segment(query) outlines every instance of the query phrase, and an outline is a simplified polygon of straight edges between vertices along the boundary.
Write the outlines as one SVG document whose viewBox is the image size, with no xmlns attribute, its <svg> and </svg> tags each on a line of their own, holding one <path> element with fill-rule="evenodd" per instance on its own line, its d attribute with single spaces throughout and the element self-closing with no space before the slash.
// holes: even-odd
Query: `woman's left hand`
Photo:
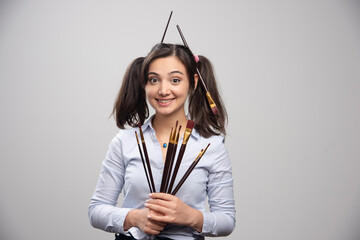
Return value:
<svg viewBox="0 0 360 240">
<path fill-rule="evenodd" d="M 200 211 L 190 207 L 177 197 L 170 194 L 162 193 L 153 193 L 149 195 L 152 198 L 146 201 L 145 207 L 151 210 L 162 213 L 164 215 L 149 215 L 148 217 L 155 221 L 169 223 L 177 225 L 188 226 L 194 229 L 198 232 L 202 232 L 203 219 L 203 215 Z"/>
</svg>

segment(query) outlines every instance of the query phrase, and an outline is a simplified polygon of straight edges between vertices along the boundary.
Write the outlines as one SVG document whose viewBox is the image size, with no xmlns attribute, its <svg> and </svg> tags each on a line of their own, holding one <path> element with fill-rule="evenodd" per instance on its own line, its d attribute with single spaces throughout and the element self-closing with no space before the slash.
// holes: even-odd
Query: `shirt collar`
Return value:
<svg viewBox="0 0 360 240">
<path fill-rule="evenodd" d="M 149 119 L 148 118 L 142 126 L 142 129 L 144 132 L 148 130 L 146 129 L 153 129 L 154 132 L 154 130 L 152 126 L 152 119 L 153 119 L 155 115 L 156 114 L 152 115 Z"/>
<path fill-rule="evenodd" d="M 194 137 L 196 140 L 200 138 L 200 134 L 196 131 L 195 127 L 194 127 L 191 134 L 191 137 Z"/>
</svg>

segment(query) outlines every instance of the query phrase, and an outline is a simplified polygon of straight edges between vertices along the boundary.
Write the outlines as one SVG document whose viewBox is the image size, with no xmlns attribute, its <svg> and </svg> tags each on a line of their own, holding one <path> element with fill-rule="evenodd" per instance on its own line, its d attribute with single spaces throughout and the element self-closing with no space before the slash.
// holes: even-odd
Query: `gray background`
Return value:
<svg viewBox="0 0 360 240">
<path fill-rule="evenodd" d="M 118 131 L 112 118 L 108 118 L 125 70 L 130 61 L 139 56 L 145 56 L 153 45 L 160 41 L 169 12 L 175 10 L 165 42 L 181 42 L 174 24 L 180 24 L 190 46 L 195 53 L 205 55 L 212 60 L 229 114 L 227 145 L 233 167 L 237 214 L 237 227 L 229 239 L 263 240 L 302 240 L 306 239 L 347 240 L 360 240 L 360 139 L 360 3 L 354 0 L 331 1 L 183 1 L 176 3 L 169 1 L 37 1 L 0 1 L 0 159 L 0 236 L 1 240 L 24 239 L 34 240 L 43 239 L 113 239 L 113 235 L 93 228 L 89 224 L 87 210 L 109 142 Z"/>
</svg>

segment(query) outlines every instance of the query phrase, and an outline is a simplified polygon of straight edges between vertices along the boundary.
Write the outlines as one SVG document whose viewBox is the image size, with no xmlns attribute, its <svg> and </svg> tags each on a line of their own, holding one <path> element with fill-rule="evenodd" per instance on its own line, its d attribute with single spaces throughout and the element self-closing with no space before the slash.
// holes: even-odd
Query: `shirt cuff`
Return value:
<svg viewBox="0 0 360 240">
<path fill-rule="evenodd" d="M 130 210 L 132 210 L 132 208 L 120 208 L 121 212 L 120 217 L 118 224 L 119 227 L 118 232 L 124 234 L 128 236 L 130 236 L 129 231 L 124 231 L 124 230 L 123 226 L 127 215 Z"/>
<path fill-rule="evenodd" d="M 120 224 L 121 228 L 120 229 L 120 233 L 121 233 L 127 236 L 131 236 L 135 238 L 136 239 L 142 239 L 146 237 L 146 234 L 138 228 L 136 227 L 132 227 L 128 230 L 126 232 L 123 228 L 124 223 L 127 215 L 130 210 L 133 210 L 130 208 L 121 208 L 122 212 L 123 210 L 120 220 Z"/>
<path fill-rule="evenodd" d="M 131 234 L 131 236 L 135 238 L 136 239 L 144 239 L 146 236 L 146 234 L 138 228 L 136 227 L 131 227 L 127 232 Z"/>
<path fill-rule="evenodd" d="M 203 221 L 202 232 L 200 233 L 194 230 L 194 232 L 193 233 L 197 235 L 207 235 L 212 233 L 214 228 L 215 228 L 216 224 L 216 218 L 213 213 L 209 212 L 202 212 L 203 216 Z"/>
</svg>

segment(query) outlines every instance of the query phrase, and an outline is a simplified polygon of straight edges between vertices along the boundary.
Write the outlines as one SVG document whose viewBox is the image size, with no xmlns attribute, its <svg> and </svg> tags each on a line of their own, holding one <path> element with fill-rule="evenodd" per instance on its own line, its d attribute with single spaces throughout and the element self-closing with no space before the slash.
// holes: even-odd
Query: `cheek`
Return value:
<svg viewBox="0 0 360 240">
<path fill-rule="evenodd" d="M 185 86 L 179 89 L 177 89 L 176 94 L 180 97 L 187 97 L 189 95 L 190 91 L 189 86 Z"/>
<path fill-rule="evenodd" d="M 154 96 L 155 91 L 156 92 L 155 88 L 148 85 L 146 85 L 145 88 L 145 93 L 147 98 L 153 96 Z"/>
</svg>

